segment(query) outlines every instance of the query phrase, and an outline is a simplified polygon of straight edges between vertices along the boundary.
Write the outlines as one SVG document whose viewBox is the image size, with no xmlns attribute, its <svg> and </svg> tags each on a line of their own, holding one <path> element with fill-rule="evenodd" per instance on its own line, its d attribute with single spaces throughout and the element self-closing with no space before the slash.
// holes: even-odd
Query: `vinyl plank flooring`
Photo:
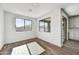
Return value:
<svg viewBox="0 0 79 59">
<path fill-rule="evenodd" d="M 13 43 L 9 44 L 5 44 L 3 48 L 0 52 L 0 55 L 10 55 L 12 51 L 12 48 L 25 44 L 27 44 L 27 43 L 35 41 L 36 42 L 46 50 L 45 52 L 40 55 L 76 55 L 77 53 L 71 51 L 73 50 L 69 50 L 65 47 L 63 47 L 61 48 L 55 45 L 42 40 L 37 38 L 35 38 L 33 39 L 25 40 Z"/>
</svg>

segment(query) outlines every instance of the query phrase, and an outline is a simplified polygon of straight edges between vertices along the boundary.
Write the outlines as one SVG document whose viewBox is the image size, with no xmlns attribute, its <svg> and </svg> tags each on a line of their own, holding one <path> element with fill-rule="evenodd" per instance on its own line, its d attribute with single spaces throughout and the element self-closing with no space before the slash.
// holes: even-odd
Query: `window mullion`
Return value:
<svg viewBox="0 0 79 59">
<path fill-rule="evenodd" d="M 25 18 L 24 20 L 24 31 L 25 29 Z"/>
</svg>

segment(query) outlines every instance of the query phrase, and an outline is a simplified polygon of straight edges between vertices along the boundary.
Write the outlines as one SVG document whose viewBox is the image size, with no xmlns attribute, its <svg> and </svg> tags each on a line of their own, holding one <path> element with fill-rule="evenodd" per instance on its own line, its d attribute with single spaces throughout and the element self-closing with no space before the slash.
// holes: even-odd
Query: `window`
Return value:
<svg viewBox="0 0 79 59">
<path fill-rule="evenodd" d="M 48 22 L 45 22 L 45 31 L 48 32 L 49 31 L 48 26 L 49 28 L 48 24 L 49 26 Z"/>
<path fill-rule="evenodd" d="M 24 19 L 16 19 L 16 31 L 21 32 L 19 31 L 24 31 Z"/>
<path fill-rule="evenodd" d="M 31 31 L 32 27 L 32 21 L 30 20 L 18 18 L 16 18 L 16 32 L 27 31 Z"/>
<path fill-rule="evenodd" d="M 40 20 L 39 23 L 39 31 L 44 32 L 50 32 L 50 21 L 44 20 Z"/>
<path fill-rule="evenodd" d="M 44 31 L 44 22 L 40 21 L 40 30 L 41 32 Z"/>
<path fill-rule="evenodd" d="M 25 30 L 27 31 L 31 31 L 32 27 L 32 23 L 31 25 L 32 21 L 30 20 L 25 20 Z"/>
</svg>

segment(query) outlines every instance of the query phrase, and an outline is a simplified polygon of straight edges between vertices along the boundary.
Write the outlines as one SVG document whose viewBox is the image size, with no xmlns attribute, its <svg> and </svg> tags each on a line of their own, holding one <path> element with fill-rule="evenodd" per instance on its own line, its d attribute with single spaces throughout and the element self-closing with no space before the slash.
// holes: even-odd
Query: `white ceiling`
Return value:
<svg viewBox="0 0 79 59">
<path fill-rule="evenodd" d="M 78 12 L 79 8 L 79 4 L 76 4 L 72 3 L 74 4 L 68 3 L 39 3 L 39 5 L 37 6 L 33 6 L 34 3 L 4 3 L 2 4 L 4 9 L 4 10 L 14 13 L 15 13 L 28 16 L 36 18 L 39 17 L 48 12 L 55 9 L 56 8 L 64 8 L 67 12 L 69 15 L 74 15 L 79 14 L 79 10 Z M 31 10 L 32 8 L 32 12 Z"/>
<path fill-rule="evenodd" d="M 64 8 L 65 10 L 70 16 L 79 15 L 79 3 L 75 3 L 73 4 L 72 4 Z"/>
</svg>

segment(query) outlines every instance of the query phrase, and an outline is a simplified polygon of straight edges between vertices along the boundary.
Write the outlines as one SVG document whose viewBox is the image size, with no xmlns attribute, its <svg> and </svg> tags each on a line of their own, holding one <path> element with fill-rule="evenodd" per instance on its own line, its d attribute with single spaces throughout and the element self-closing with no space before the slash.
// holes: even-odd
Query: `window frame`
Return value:
<svg viewBox="0 0 79 59">
<path fill-rule="evenodd" d="M 50 21 L 43 20 L 39 20 L 39 30 L 41 32 L 51 32 L 50 27 Z M 44 22 L 44 31 L 41 31 L 40 28 L 41 30 L 40 26 L 40 22 Z M 48 28 L 47 26 L 48 30 L 48 31 L 45 30 L 45 22 L 49 23 L 48 24 Z"/>
<path fill-rule="evenodd" d="M 31 21 L 31 30 L 28 31 L 32 31 L 32 20 L 30 19 L 28 19 L 16 17 L 15 20 L 15 30 L 16 30 L 16 19 L 23 19 L 24 21 L 24 30 L 23 31 L 15 31 L 17 32 L 22 32 L 26 31 L 25 26 L 25 20 Z"/>
</svg>

